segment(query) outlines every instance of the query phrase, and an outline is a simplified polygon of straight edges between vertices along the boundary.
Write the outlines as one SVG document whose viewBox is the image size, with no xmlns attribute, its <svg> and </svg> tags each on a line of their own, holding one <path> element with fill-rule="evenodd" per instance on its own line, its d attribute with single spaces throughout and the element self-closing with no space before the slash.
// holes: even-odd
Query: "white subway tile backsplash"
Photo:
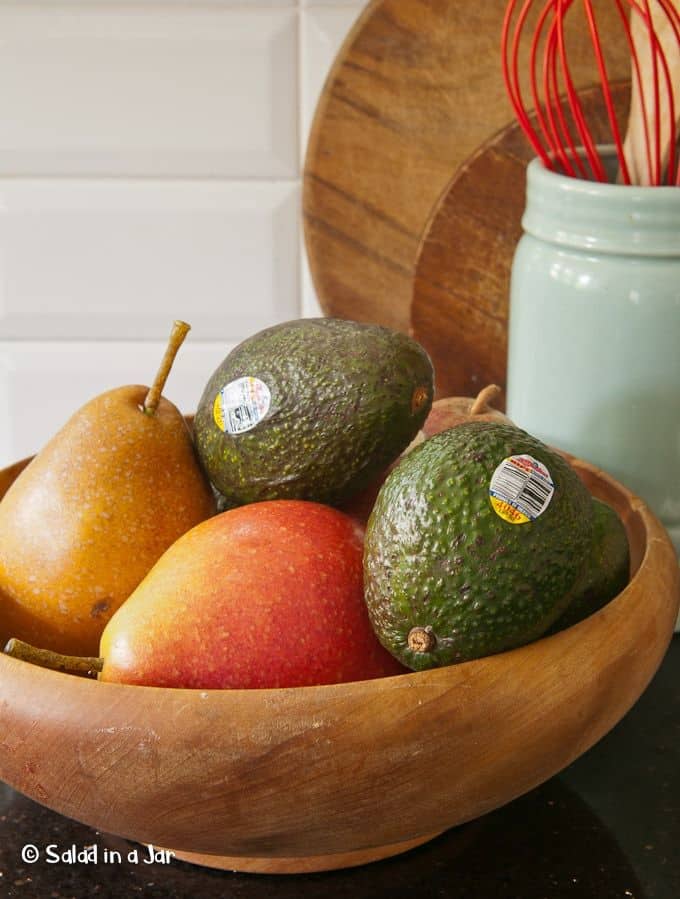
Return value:
<svg viewBox="0 0 680 899">
<path fill-rule="evenodd" d="M 115 7 L 131 3 L 138 7 L 159 10 L 180 6 L 187 6 L 190 0 L 0 0 L 0 7 L 20 7 L 25 8 L 29 6 L 45 8 L 63 7 L 67 4 L 71 6 L 81 4 L 90 7 Z M 294 8 L 299 5 L 299 0 L 191 0 L 191 6 L 195 8 L 217 8 L 232 7 L 255 8 L 272 8 L 283 7 Z M 363 3 L 365 0 L 340 0 L 341 3 Z M 329 2 L 333 3 L 337 0 L 308 0 L 308 2 Z"/>
<path fill-rule="evenodd" d="M 302 301 L 302 315 L 306 317 L 322 317 L 323 313 L 314 289 L 313 282 L 306 254 L 303 249 L 301 256 L 301 279 Z"/>
<path fill-rule="evenodd" d="M 328 71 L 347 34 L 357 18 L 364 4 L 362 0 L 347 6 L 331 5 L 329 1 L 323 6 L 316 0 L 303 16 L 302 43 L 303 76 L 302 81 L 302 104 L 301 155 L 303 159 L 317 103 Z M 302 278 L 301 282 L 303 314 L 307 316 L 319 316 L 323 314 L 316 296 L 305 252 L 302 248 Z"/>
<path fill-rule="evenodd" d="M 185 411 L 194 411 L 208 377 L 233 344 L 266 326 L 301 315 L 321 315 L 303 252 L 300 206 L 301 167 L 309 128 L 328 67 L 366 0 L 0 0 L 0 467 L 38 450 L 76 408 L 95 394 L 125 383 L 148 383 L 154 376 L 173 318 L 187 319 L 194 326 L 176 361 L 165 393 Z"/>
<path fill-rule="evenodd" d="M 0 334 L 1 338 L 124 339 L 163 338 L 173 317 L 188 319 L 198 339 L 238 339 L 277 321 L 293 318 L 299 314 L 299 187 L 298 183 L 136 180 L 0 179 Z"/>
<path fill-rule="evenodd" d="M 303 61 L 302 98 L 302 156 L 303 156 L 315 110 L 328 70 L 350 29 L 356 20 L 360 11 L 361 3 L 346 7 L 330 6 L 308 9 L 303 18 L 303 36 L 302 57 Z"/>
<path fill-rule="evenodd" d="M 150 385 L 165 349 L 164 341 L 150 342 L 54 343 L 50 342 L 0 343 L 0 467 L 37 452 L 79 407 L 98 393 L 127 384 Z M 207 380 L 232 347 L 226 342 L 199 343 L 189 334 L 175 361 L 164 394 L 186 414 L 195 411 Z"/>
<path fill-rule="evenodd" d="M 189 2 L 162 7 L 137 4 L 28 3 L 0 5 L 0 173 L 36 175 L 175 175 L 247 177 L 297 177 L 299 168 L 297 116 L 297 16 L 295 10 L 247 7 L 217 9 Z"/>
</svg>

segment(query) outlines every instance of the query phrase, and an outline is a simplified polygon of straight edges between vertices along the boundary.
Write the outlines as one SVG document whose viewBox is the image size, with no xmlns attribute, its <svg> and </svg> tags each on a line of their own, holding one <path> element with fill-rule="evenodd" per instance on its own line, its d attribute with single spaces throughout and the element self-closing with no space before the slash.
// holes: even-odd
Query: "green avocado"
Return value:
<svg viewBox="0 0 680 899">
<path fill-rule="evenodd" d="M 372 624 L 381 643 L 406 666 L 418 670 L 479 658 L 523 644 L 542 635 L 565 609 L 591 546 L 593 530 L 593 507 L 591 496 L 569 463 L 559 454 L 525 432 L 508 424 L 472 421 L 443 432 L 425 441 L 405 456 L 383 484 L 367 525 L 364 555 L 365 596 Z"/>
<path fill-rule="evenodd" d="M 209 380 L 199 403 L 194 424 L 197 450 L 209 478 L 222 495 L 226 506 L 279 498 L 295 498 L 335 504 L 365 486 L 399 455 L 414 437 L 430 411 L 433 394 L 433 368 L 426 351 L 410 337 L 387 328 L 343 320 L 326 318 L 294 320 L 264 330 L 241 343 L 227 356 Z"/>
<path fill-rule="evenodd" d="M 629 546 L 625 528 L 615 510 L 600 500 L 593 498 L 593 541 L 587 564 L 572 593 L 573 597 L 566 610 L 550 629 L 551 633 L 567 628 L 596 612 L 621 592 L 628 583 L 630 575 L 630 561 Z"/>
</svg>

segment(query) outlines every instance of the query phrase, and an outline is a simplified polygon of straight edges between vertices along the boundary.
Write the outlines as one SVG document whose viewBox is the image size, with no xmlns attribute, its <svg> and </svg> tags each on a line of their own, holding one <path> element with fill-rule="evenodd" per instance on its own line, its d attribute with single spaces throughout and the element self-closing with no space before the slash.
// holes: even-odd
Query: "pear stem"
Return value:
<svg viewBox="0 0 680 899">
<path fill-rule="evenodd" d="M 167 347 L 154 381 L 148 392 L 143 404 L 143 411 L 148 415 L 153 415 L 158 407 L 163 390 L 177 353 L 190 329 L 190 325 L 177 319 L 173 324 Z"/>
<path fill-rule="evenodd" d="M 13 657 L 42 667 L 74 674 L 84 674 L 90 677 L 96 678 L 98 672 L 102 670 L 104 662 L 103 658 L 91 657 L 69 656 L 33 646 L 16 638 L 11 638 L 4 647 L 4 653 Z"/>
<path fill-rule="evenodd" d="M 502 393 L 501 389 L 498 385 L 492 384 L 482 389 L 474 401 L 470 409 L 469 415 L 483 414 L 487 407 Z"/>
</svg>

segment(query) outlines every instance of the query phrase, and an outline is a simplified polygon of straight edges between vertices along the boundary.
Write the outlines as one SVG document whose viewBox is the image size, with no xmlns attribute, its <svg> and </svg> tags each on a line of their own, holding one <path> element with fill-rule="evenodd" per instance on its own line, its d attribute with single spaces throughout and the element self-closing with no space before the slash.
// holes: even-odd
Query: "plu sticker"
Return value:
<svg viewBox="0 0 680 899">
<path fill-rule="evenodd" d="M 213 416 L 216 424 L 223 432 L 236 435 L 247 432 L 255 427 L 268 413 L 271 402 L 271 394 L 267 385 L 261 380 L 255 377 L 241 377 L 225 385 L 216 395 L 213 406 Z"/>
<path fill-rule="evenodd" d="M 544 512 L 551 501 L 555 491 L 555 487 L 548 470 L 542 463 L 529 455 L 521 454 L 508 457 L 501 462 L 492 476 L 489 488 L 491 505 L 501 518 L 513 524 L 523 524 L 534 520 Z"/>
</svg>

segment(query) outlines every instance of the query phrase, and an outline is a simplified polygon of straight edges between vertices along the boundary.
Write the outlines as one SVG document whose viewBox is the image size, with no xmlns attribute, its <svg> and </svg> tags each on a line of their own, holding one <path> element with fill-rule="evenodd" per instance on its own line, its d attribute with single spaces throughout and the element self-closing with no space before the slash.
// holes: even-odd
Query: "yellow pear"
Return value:
<svg viewBox="0 0 680 899">
<path fill-rule="evenodd" d="M 185 532 L 216 512 L 213 491 L 197 460 L 190 432 L 180 411 L 160 395 L 174 358 L 190 326 L 177 322 L 153 387 L 125 386 L 100 394 L 78 410 L 18 477 L 0 504 L 0 638 L 18 637 L 60 652 L 94 654 L 106 623 L 168 547 Z"/>
</svg>

